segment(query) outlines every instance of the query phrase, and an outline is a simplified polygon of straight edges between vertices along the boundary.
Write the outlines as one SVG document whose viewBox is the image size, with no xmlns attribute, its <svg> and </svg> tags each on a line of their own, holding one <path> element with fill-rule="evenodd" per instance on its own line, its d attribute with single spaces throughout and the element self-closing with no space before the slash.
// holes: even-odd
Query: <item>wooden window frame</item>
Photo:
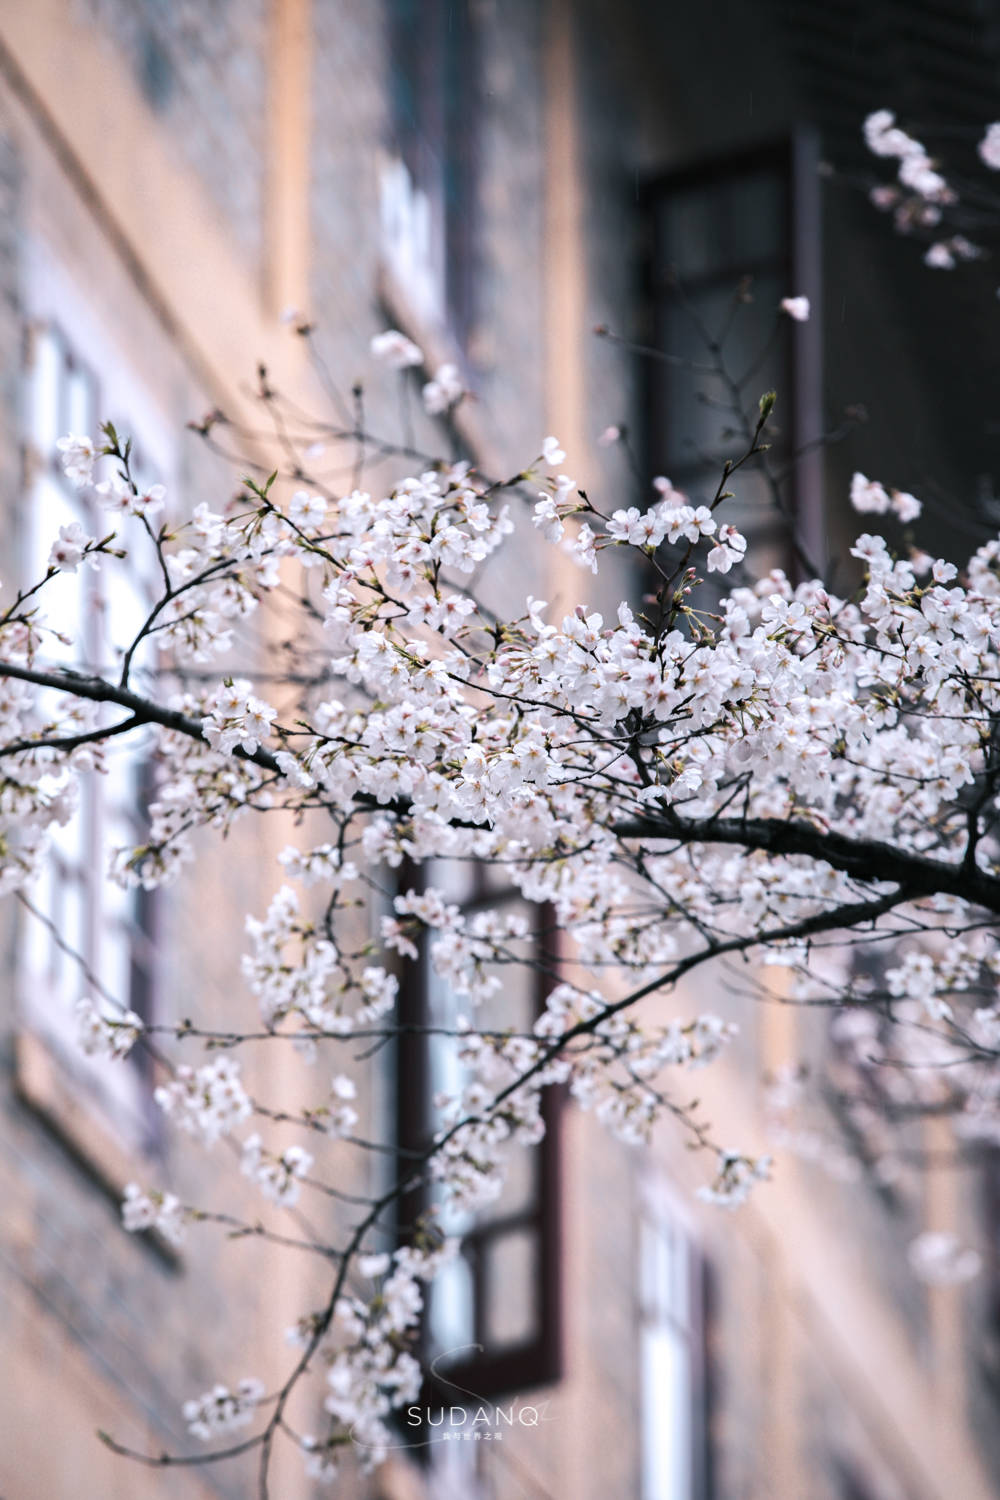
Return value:
<svg viewBox="0 0 1000 1500">
<path fill-rule="evenodd" d="M 474 1292 L 473 1308 L 474 1338 L 481 1343 L 488 1292 L 484 1255 L 491 1242 L 522 1226 L 536 1232 L 539 1249 L 536 1314 L 537 1336 L 511 1348 L 486 1349 L 447 1367 L 438 1380 L 428 1376 L 422 1397 L 428 1405 L 454 1404 L 459 1400 L 453 1385 L 488 1399 L 555 1382 L 563 1374 L 563 1328 L 561 1254 L 561 1117 L 565 1102 L 565 1088 L 551 1084 L 543 1091 L 541 1111 L 546 1133 L 537 1147 L 514 1146 L 537 1153 L 535 1190 L 530 1208 L 492 1218 L 462 1234 L 462 1252 L 471 1263 Z M 396 1115 L 397 1175 L 404 1176 L 411 1152 L 426 1145 L 430 1094 L 430 1062 L 426 1036 L 420 1029 L 428 1024 L 427 947 L 422 937 L 420 958 L 403 965 L 398 1008 L 400 1030 L 395 1049 L 394 1085 Z M 397 1238 L 405 1243 L 409 1229 L 433 1202 L 428 1184 L 420 1184 L 400 1199 L 397 1206 Z M 459 904 L 463 913 L 496 907 L 521 898 L 514 886 L 499 892 L 487 890 L 480 866 L 473 866 L 476 876 L 470 895 Z M 534 988 L 535 1014 L 541 1014 L 553 981 L 536 970 Z M 411 870 L 401 878 L 400 888 L 420 889 L 419 872 Z M 424 1333 L 417 1353 L 426 1360 L 428 1350 Z M 535 907 L 543 925 L 549 908 Z"/>
<path fill-rule="evenodd" d="M 645 233 L 641 273 L 642 299 L 646 309 L 647 341 L 658 348 L 659 307 L 670 291 L 668 268 L 660 257 L 655 224 L 657 211 L 670 196 L 698 188 L 709 190 L 769 172 L 783 182 L 785 206 L 781 231 L 782 254 L 755 260 L 736 261 L 700 276 L 684 278 L 684 289 L 693 293 L 729 285 L 735 291 L 742 276 L 778 271 L 786 289 L 781 295 L 807 295 L 811 312 L 806 324 L 786 318 L 779 332 L 787 389 L 778 390 L 779 416 L 789 435 L 784 458 L 790 470 L 791 517 L 806 554 L 821 568 L 825 562 L 820 435 L 822 428 L 821 253 L 818 143 L 811 130 L 798 130 L 787 137 L 657 174 L 646 180 L 639 193 Z M 674 372 L 669 362 L 651 358 L 645 361 L 641 389 L 642 447 L 646 479 L 667 472 L 683 490 L 686 475 L 695 476 L 699 467 L 666 450 L 660 413 L 669 408 L 673 380 L 692 380 L 689 371 Z M 792 548 L 786 523 L 776 514 L 770 534 L 780 539 L 785 534 L 786 571 L 796 581 L 803 576 L 803 567 Z"/>
</svg>

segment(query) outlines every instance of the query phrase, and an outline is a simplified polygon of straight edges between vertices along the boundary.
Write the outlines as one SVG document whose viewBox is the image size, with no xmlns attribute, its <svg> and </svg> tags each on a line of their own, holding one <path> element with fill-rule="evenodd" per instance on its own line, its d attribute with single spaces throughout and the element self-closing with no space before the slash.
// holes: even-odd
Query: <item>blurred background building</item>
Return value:
<svg viewBox="0 0 1000 1500">
<path fill-rule="evenodd" d="M 697 492 L 727 449 L 712 402 L 729 378 L 778 389 L 779 458 L 806 551 L 820 562 L 840 562 L 850 473 L 857 467 L 928 501 L 922 545 L 963 550 L 997 521 L 996 343 L 984 330 L 997 305 L 978 278 L 936 279 L 859 192 L 861 119 L 884 104 L 912 120 L 978 127 L 996 114 L 1000 17 L 980 0 L 674 4 L 541 0 L 0 0 L 0 574 L 28 572 L 74 504 L 52 465 L 54 438 L 110 417 L 134 434 L 146 469 L 186 503 L 218 503 L 234 479 L 184 427 L 210 407 L 245 414 L 260 363 L 275 386 L 314 406 L 324 400 L 303 341 L 281 318 L 288 307 L 316 322 L 315 344 L 343 387 L 372 378 L 371 336 L 393 325 L 463 372 L 475 396 L 459 410 L 460 444 L 490 472 L 513 472 L 555 432 L 581 485 L 617 505 L 646 502 L 654 474 Z M 461 1383 L 502 1403 L 532 1403 L 542 1420 L 490 1442 L 438 1442 L 344 1488 L 382 1500 L 633 1496 L 656 1500 L 985 1500 L 1000 1487 L 1000 1196 L 993 1159 L 893 1174 L 862 1168 L 853 1182 L 786 1153 L 773 1184 L 738 1214 L 719 1216 L 693 1198 L 702 1168 L 665 1129 L 651 1153 L 630 1150 L 566 1107 L 510 1218 L 477 1228 L 473 1337 L 485 1347 Z M 99 848 L 142 809 L 141 767 L 133 766 L 66 836 L 33 912 L 9 902 L 4 919 L 0 1333 L 5 1354 L 0 1480 L 4 1500 L 247 1496 L 253 1480 L 236 1465 L 181 1472 L 140 1468 L 110 1455 L 93 1436 L 100 1428 L 149 1451 L 188 1449 L 179 1404 L 246 1362 L 309 1305 L 306 1287 L 259 1247 L 208 1239 L 183 1253 L 123 1234 L 116 1202 L 125 1181 L 159 1176 L 187 1194 L 210 1187 L 211 1161 L 189 1162 L 161 1138 L 142 1069 L 109 1075 L 74 1058 L 64 1019 L 82 981 L 64 947 L 85 953 L 92 977 L 160 1019 L 180 1019 L 191 993 L 220 1016 L 244 1014 L 233 983 L 245 911 L 262 911 L 272 890 L 278 835 L 254 829 L 207 858 L 187 893 L 111 906 L 99 877 Z M 871 1107 L 846 1119 L 833 1086 L 824 1129 L 855 1160 L 878 1121 L 878 1086 L 819 1025 L 718 990 L 710 1002 L 742 1021 L 742 1042 L 703 1098 L 724 1137 L 767 1150 L 769 1078 L 807 1058 L 833 1064 Z M 926 1288 L 910 1276 L 905 1248 L 925 1228 L 953 1228 L 983 1252 L 984 1272 L 971 1286 Z M 765 487 L 747 481 L 736 500 L 759 560 L 800 568 Z M 717 370 L 697 387 L 678 365 L 639 357 L 633 343 L 712 364 L 697 322 L 718 329 L 742 277 L 753 277 Z M 65 607 L 96 621 L 140 605 L 146 581 L 134 579 L 134 600 L 67 595 Z M 569 569 L 546 580 L 552 598 L 584 597 L 588 578 Z M 947 1128 L 917 1127 L 922 1156 L 951 1158 Z M 279 1500 L 313 1494 L 296 1461 L 280 1472 Z M 810 322 L 775 321 L 781 297 L 809 295 Z M 625 441 L 597 441 L 614 424 Z"/>
</svg>

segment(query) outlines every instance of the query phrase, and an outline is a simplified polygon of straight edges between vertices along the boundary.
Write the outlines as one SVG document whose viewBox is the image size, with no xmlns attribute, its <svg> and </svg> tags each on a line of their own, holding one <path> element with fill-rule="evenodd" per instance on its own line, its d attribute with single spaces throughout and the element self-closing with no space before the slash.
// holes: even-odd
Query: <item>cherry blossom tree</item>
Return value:
<svg viewBox="0 0 1000 1500">
<path fill-rule="evenodd" d="M 323 1302 L 302 1312 L 283 1384 L 270 1394 L 255 1376 L 191 1397 L 183 1418 L 213 1458 L 256 1451 L 263 1497 L 276 1441 L 297 1443 L 311 1474 L 332 1479 L 345 1449 L 376 1463 L 391 1444 L 391 1414 L 417 1397 L 423 1374 L 413 1349 L 428 1283 L 456 1250 L 431 1211 L 390 1251 L 376 1233 L 382 1215 L 422 1182 L 434 1182 L 441 1203 L 471 1210 L 499 1194 L 511 1153 L 540 1141 L 545 1090 L 559 1086 L 629 1142 L 644 1142 L 663 1115 L 706 1157 L 702 1198 L 734 1208 L 771 1172 L 770 1159 L 720 1145 L 690 1099 L 692 1071 L 710 1066 L 732 1040 L 734 1025 L 709 1012 L 657 1023 L 644 1006 L 704 968 L 741 959 L 746 989 L 763 995 L 780 969 L 785 1000 L 833 1008 L 860 1049 L 896 1049 L 908 1068 L 894 1075 L 898 1106 L 948 1112 L 963 1138 L 1000 1142 L 1000 954 L 994 932 L 1000 908 L 1000 541 L 989 541 L 959 568 L 861 533 L 852 548 L 858 588 L 836 595 L 821 578 L 750 571 L 747 540 L 726 517 L 745 468 L 765 464 L 776 398 L 768 392 L 745 414 L 747 441 L 701 504 L 658 478 L 645 505 L 620 508 L 580 492 L 553 436 L 507 481 L 367 432 L 362 410 L 317 423 L 285 407 L 262 374 L 259 402 L 274 420 L 279 468 L 246 476 L 231 503 L 193 508 L 136 479 L 125 434 L 69 434 L 59 445 L 66 476 L 108 512 L 107 534 L 61 527 L 43 576 L 7 596 L 0 623 L 0 887 L 29 894 L 50 844 L 116 741 L 144 737 L 157 774 L 144 842 L 114 851 L 109 879 L 150 889 L 189 879 L 198 848 L 255 816 L 282 810 L 304 836 L 283 852 L 269 909 L 248 914 L 246 952 L 233 956 L 255 1013 L 240 1032 L 213 1030 L 211 1015 L 146 1021 L 108 993 L 79 1004 L 80 1046 L 118 1061 L 143 1047 L 158 1068 L 157 1102 L 171 1125 L 209 1150 L 234 1142 L 233 1167 L 259 1189 L 268 1238 L 317 1257 L 328 1282 Z M 350 1229 L 330 1243 L 305 1236 L 295 1215 L 309 1197 L 343 1193 L 328 1163 L 334 1144 L 374 1148 L 356 1134 L 367 1074 L 346 1063 L 392 1040 L 399 983 L 422 950 L 466 1011 L 449 1035 L 463 1084 L 438 1102 L 437 1132 L 378 1194 L 350 1201 Z M 154 565 L 160 586 L 144 620 L 109 663 L 72 657 L 47 606 L 56 579 L 83 569 L 121 570 L 139 556 Z M 530 595 L 498 612 L 487 582 L 502 552 L 529 540 L 579 564 L 577 604 L 559 611 Z M 125 1228 L 179 1241 L 225 1213 L 134 1182 L 121 1204 Z M 436 880 L 443 861 L 475 862 L 500 873 L 535 914 L 534 923 L 490 903 L 468 914 Z M 256 1098 L 242 1071 L 247 1049 L 291 1045 L 315 1065 L 307 1097 Z M 295 604 L 293 639 L 275 673 L 239 660 L 246 622 L 280 591 Z M 531 1030 L 476 1020 L 502 1003 L 505 974 L 532 966 L 547 994 Z M 920 501 L 856 474 L 849 499 L 859 513 L 912 523 Z M 912 1259 L 931 1280 L 970 1273 L 968 1253 L 923 1239 Z M 317 440 L 353 456 L 353 483 L 335 488 L 309 476 Z M 424 387 L 426 410 L 450 420 L 464 394 L 457 369 L 445 366 Z M 423 355 L 392 329 L 375 341 L 373 354 L 409 382 Z M 636 587 L 612 609 L 596 607 L 612 556 L 629 558 Z M 291 1393 L 310 1384 L 324 1421 L 316 1436 L 292 1430 Z M 366 461 L 375 455 L 409 466 L 409 477 L 366 488 Z M 214 413 L 198 429 L 209 443 L 236 430 Z M 298 1126 L 299 1142 L 281 1149 L 270 1136 L 276 1121 Z M 199 1452 L 135 1456 L 153 1464 L 202 1462 Z M 775 315 L 807 319 L 806 299 L 791 295 Z M 868 125 L 879 150 L 890 140 L 892 121 Z M 907 183 L 927 198 L 931 166 Z M 802 1080 L 784 1079 L 783 1110 Z"/>
</svg>

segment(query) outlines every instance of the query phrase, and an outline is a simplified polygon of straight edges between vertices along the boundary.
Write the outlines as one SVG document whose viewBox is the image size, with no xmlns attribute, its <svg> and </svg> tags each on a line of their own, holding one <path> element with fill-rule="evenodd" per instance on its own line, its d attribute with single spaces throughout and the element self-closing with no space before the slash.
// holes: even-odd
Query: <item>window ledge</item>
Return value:
<svg viewBox="0 0 1000 1500">
<path fill-rule="evenodd" d="M 102 1193 L 119 1206 L 126 1183 L 143 1180 L 148 1174 L 148 1168 L 141 1158 L 123 1147 L 96 1113 L 77 1094 L 73 1081 L 45 1041 L 30 1030 L 21 1030 L 14 1040 L 14 1083 L 17 1096 L 59 1142 Z M 156 1230 L 148 1230 L 134 1236 L 146 1244 L 170 1269 L 179 1270 L 183 1261 L 173 1246 Z"/>
</svg>

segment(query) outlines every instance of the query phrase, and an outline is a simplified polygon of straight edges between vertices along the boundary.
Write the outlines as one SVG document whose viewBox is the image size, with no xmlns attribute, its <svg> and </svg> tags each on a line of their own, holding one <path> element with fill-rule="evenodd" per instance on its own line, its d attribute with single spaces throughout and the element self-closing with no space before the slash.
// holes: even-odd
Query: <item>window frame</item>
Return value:
<svg viewBox="0 0 1000 1500">
<path fill-rule="evenodd" d="M 777 270 L 784 278 L 783 296 L 808 296 L 811 314 L 804 324 L 785 317 L 779 327 L 781 358 L 787 373 L 787 390 L 778 389 L 778 420 L 787 412 L 787 443 L 780 452 L 787 466 L 792 523 L 804 551 L 821 570 L 827 561 L 823 510 L 822 415 L 821 261 L 820 170 L 818 139 L 813 131 L 802 127 L 781 138 L 672 168 L 648 177 L 640 187 L 639 204 L 644 233 L 640 276 L 647 344 L 657 348 L 659 309 L 669 295 L 670 280 L 666 265 L 658 257 L 656 213 L 667 198 L 698 188 L 713 189 L 769 171 L 782 180 L 785 204 L 780 236 L 785 252 L 751 262 L 740 261 L 683 283 L 686 290 L 696 293 L 714 287 L 736 289 L 742 277 Z M 670 404 L 671 363 L 651 357 L 645 360 L 641 378 L 640 418 L 646 483 L 658 474 L 695 473 L 698 467 L 668 453 L 663 439 L 661 414 Z M 804 568 L 794 549 L 788 524 L 777 514 L 765 524 L 764 537 L 784 554 L 782 564 L 794 582 L 804 577 Z"/>
<path fill-rule="evenodd" d="M 983 1236 L 986 1250 L 984 1257 L 982 1298 L 986 1337 L 979 1353 L 978 1365 L 993 1397 L 1000 1396 L 1000 1146 L 987 1145 L 982 1154 L 982 1165 L 979 1175 L 978 1192 Z"/>
<path fill-rule="evenodd" d="M 563 1374 L 562 1211 L 561 1117 L 567 1096 L 564 1085 L 548 1085 L 543 1092 L 541 1112 L 546 1131 L 539 1145 L 513 1147 L 536 1154 L 533 1206 L 490 1218 L 462 1233 L 460 1253 L 469 1259 L 473 1283 L 474 1340 L 481 1343 L 488 1295 L 485 1249 L 515 1228 L 529 1228 L 537 1235 L 538 1255 L 534 1337 L 512 1347 L 478 1351 L 434 1376 L 426 1374 L 422 1399 L 429 1405 L 456 1404 L 468 1393 L 489 1399 L 556 1382 Z M 405 960 L 401 966 L 393 1081 L 397 1154 L 394 1166 L 399 1179 L 406 1173 L 410 1152 L 427 1144 L 427 1121 L 432 1105 L 428 1038 L 423 1031 L 429 1016 L 426 934 L 421 935 L 418 960 Z M 469 896 L 458 903 L 463 913 L 502 906 L 506 901 L 524 900 L 513 885 L 500 892 L 488 890 L 481 864 L 472 863 L 473 880 Z M 434 1201 L 429 1184 L 423 1183 L 400 1197 L 396 1209 L 397 1241 L 405 1244 L 409 1229 Z M 536 969 L 533 984 L 534 1014 L 541 1015 L 553 981 Z M 404 865 L 398 889 L 423 889 L 422 871 Z M 422 1325 L 417 1352 L 425 1366 L 429 1352 L 426 1327 Z M 533 906 L 543 931 L 547 929 L 548 906 Z M 537 947 L 544 964 L 544 939 L 539 938 Z"/>
<path fill-rule="evenodd" d="M 75 859 L 70 862 L 56 845 L 46 855 L 54 878 L 54 910 L 31 905 L 22 915 L 15 964 L 18 1016 L 15 1050 L 16 1086 L 20 1096 L 64 1143 L 100 1186 L 120 1198 L 121 1187 L 135 1171 L 133 1155 L 160 1156 L 163 1146 L 163 1120 L 153 1101 L 155 1063 L 145 1047 L 138 1046 L 120 1065 L 134 1081 L 133 1099 L 115 1097 L 101 1082 L 97 1065 L 80 1052 L 71 1033 L 76 1021 L 71 1011 L 56 1015 L 51 1027 L 43 1025 L 38 1009 L 26 1000 L 40 978 L 61 991 L 50 957 L 62 946 L 62 958 L 79 976 L 64 986 L 101 1000 L 103 962 L 116 942 L 121 941 L 128 994 L 113 997 L 148 1022 L 159 1013 L 160 974 L 157 960 L 162 902 L 159 891 L 131 890 L 127 909 L 108 909 L 103 897 L 103 831 L 124 819 L 139 836 L 150 793 L 149 753 L 138 749 L 127 763 L 113 767 L 110 777 L 91 777 L 83 788 L 78 813 L 81 835 Z M 57 307 L 29 309 L 24 325 L 22 372 L 25 407 L 22 423 L 26 503 L 36 507 L 39 481 L 58 490 L 86 531 L 106 532 L 94 501 L 67 480 L 54 445 L 44 452 L 38 441 L 38 390 L 34 387 L 40 340 L 50 339 L 56 360 L 55 425 L 58 434 L 74 429 L 96 435 L 106 394 L 95 369 L 80 351 Z M 105 647 L 100 635 L 110 598 L 96 572 L 84 568 L 79 575 L 79 639 L 85 661 L 95 668 Z M 77 889 L 81 909 L 79 946 L 71 950 L 60 943 L 61 894 L 70 884 Z M 29 956 L 28 923 L 53 929 L 39 946 L 45 948 L 44 970 L 34 971 Z M 82 377 L 86 387 L 86 421 L 71 411 L 71 381 Z M 23 532 L 22 567 L 38 540 L 38 519 L 30 519 Z M 138 598 L 145 596 L 148 580 L 136 573 L 133 584 Z"/>
<path fill-rule="evenodd" d="M 714 1269 L 691 1222 L 664 1178 L 647 1174 L 642 1177 L 636 1222 L 636 1284 L 635 1313 L 637 1329 L 639 1493 L 641 1500 L 657 1500 L 647 1488 L 646 1456 L 647 1426 L 657 1420 L 651 1412 L 644 1378 L 646 1338 L 668 1324 L 677 1330 L 687 1349 L 689 1374 L 689 1492 L 682 1500 L 712 1500 L 715 1493 L 712 1430 L 715 1405 L 715 1367 L 712 1352 L 717 1292 Z M 650 1303 L 644 1263 L 644 1232 L 680 1240 L 685 1258 L 686 1321 L 681 1322 L 674 1309 L 668 1314 L 664 1305 L 668 1298 L 659 1299 L 655 1307 Z"/>
</svg>

